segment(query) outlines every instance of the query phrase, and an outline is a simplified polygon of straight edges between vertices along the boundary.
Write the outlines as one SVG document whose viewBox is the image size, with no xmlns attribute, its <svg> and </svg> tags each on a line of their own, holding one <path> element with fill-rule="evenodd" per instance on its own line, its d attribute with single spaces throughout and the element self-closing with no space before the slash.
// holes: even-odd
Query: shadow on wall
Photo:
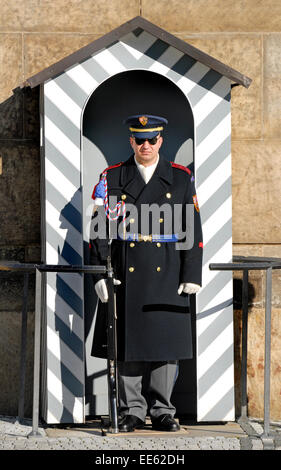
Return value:
<svg viewBox="0 0 281 470">
<path fill-rule="evenodd" d="M 234 310 L 241 310 L 242 308 L 242 293 L 243 283 L 242 279 L 233 278 L 233 304 Z M 256 291 L 254 285 L 250 282 L 248 282 L 248 307 L 249 313 L 251 310 L 251 306 L 252 308 L 254 304 L 254 300 L 256 296 Z"/>
<path fill-rule="evenodd" d="M 242 279 L 235 278 L 233 281 L 233 296 L 234 318 L 234 374 L 235 378 L 234 382 L 235 386 L 235 411 L 236 417 L 241 417 L 241 369 L 242 335 L 242 291 L 243 283 Z M 251 314 L 251 310 L 253 306 L 256 295 L 256 291 L 254 285 L 249 282 L 248 285 L 248 313 Z"/>
<path fill-rule="evenodd" d="M 39 112 L 39 87 L 32 89 L 15 89 L 13 95 L 0 104 L 0 198 L 1 202 L 0 213 L 0 259 L 5 260 L 24 262 L 40 262 L 40 168 L 39 137 L 40 133 Z M 13 416 L 17 416 L 18 410 L 20 365 L 21 329 L 21 316 L 23 293 L 23 275 L 14 273 L 0 273 L 0 327 L 1 331 L 0 378 L 1 382 L 0 401 L 0 414 Z M 29 283 L 28 300 L 27 352 L 27 363 L 25 387 L 25 416 L 30 417 L 32 412 L 33 365 L 34 310 L 35 288 L 35 277 L 31 274 Z"/>
<path fill-rule="evenodd" d="M 0 104 L 0 140 L 9 139 L 22 139 L 35 140 L 39 142 L 40 131 L 39 112 L 39 86 L 32 89 L 30 88 L 21 88 L 19 87 L 13 90 L 13 94 L 6 100 Z"/>
</svg>

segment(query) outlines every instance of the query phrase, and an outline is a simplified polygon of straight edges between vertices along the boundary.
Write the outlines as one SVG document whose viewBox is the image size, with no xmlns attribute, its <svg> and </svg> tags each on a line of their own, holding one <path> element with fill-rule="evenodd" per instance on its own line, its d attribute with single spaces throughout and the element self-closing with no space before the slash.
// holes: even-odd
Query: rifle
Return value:
<svg viewBox="0 0 281 470">
<path fill-rule="evenodd" d="M 116 321 L 117 317 L 116 310 L 116 297 L 114 289 L 114 285 L 113 270 L 111 262 L 111 246 L 112 238 L 109 241 L 109 252 L 107 258 L 107 274 L 108 304 L 107 327 L 107 366 L 108 388 L 108 397 L 109 419 L 109 429 L 111 433 L 119 433 L 118 424 L 117 393 L 117 340 Z"/>
</svg>

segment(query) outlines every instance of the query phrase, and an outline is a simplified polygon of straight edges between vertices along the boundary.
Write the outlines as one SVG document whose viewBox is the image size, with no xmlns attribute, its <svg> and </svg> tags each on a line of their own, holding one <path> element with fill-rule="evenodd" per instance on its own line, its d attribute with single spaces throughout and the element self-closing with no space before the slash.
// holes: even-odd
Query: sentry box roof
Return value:
<svg viewBox="0 0 281 470">
<path fill-rule="evenodd" d="M 29 86 L 32 88 L 65 71 L 66 69 L 82 62 L 103 48 L 107 48 L 115 42 L 127 34 L 133 31 L 137 36 L 144 30 L 158 38 L 158 53 L 161 54 L 161 45 L 168 44 L 178 50 L 228 78 L 234 83 L 248 88 L 251 83 L 251 79 L 225 64 L 171 34 L 140 16 L 138 16 L 118 27 L 100 38 L 90 43 L 86 46 L 78 50 L 54 64 L 50 66 L 26 80 L 22 86 Z M 153 54 L 158 54 L 156 49 Z M 157 61 L 157 57 L 152 57 Z"/>
</svg>

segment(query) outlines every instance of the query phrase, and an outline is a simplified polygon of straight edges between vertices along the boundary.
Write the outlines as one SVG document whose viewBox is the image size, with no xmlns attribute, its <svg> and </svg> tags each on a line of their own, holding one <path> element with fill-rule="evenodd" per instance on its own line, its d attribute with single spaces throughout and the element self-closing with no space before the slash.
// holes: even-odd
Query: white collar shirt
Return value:
<svg viewBox="0 0 281 470">
<path fill-rule="evenodd" d="M 145 166 L 141 164 L 137 161 L 135 155 L 134 157 L 136 165 L 138 169 L 146 184 L 147 184 L 153 175 L 154 172 L 158 164 L 159 160 L 159 154 L 157 157 L 157 161 L 153 164 L 145 167 Z"/>
</svg>

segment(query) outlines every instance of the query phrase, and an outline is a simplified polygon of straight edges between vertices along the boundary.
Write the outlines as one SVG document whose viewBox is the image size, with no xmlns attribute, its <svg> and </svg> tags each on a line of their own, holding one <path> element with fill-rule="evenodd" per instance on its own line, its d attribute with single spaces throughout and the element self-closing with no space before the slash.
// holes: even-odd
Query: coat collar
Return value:
<svg viewBox="0 0 281 470">
<path fill-rule="evenodd" d="M 167 191 L 168 186 L 172 184 L 173 178 L 173 174 L 171 165 L 164 157 L 160 155 L 159 162 L 150 180 L 146 185 L 134 161 L 134 155 L 132 155 L 125 163 L 122 167 L 121 176 L 121 184 L 122 190 L 125 194 L 129 194 L 137 203 L 151 203 L 158 199 L 161 195 Z"/>
<path fill-rule="evenodd" d="M 135 201 L 142 191 L 145 186 L 145 183 L 139 171 L 138 170 L 134 160 L 134 155 L 132 155 L 124 164 L 121 169 L 120 182 L 121 187 L 123 193 L 130 195 Z"/>
</svg>

